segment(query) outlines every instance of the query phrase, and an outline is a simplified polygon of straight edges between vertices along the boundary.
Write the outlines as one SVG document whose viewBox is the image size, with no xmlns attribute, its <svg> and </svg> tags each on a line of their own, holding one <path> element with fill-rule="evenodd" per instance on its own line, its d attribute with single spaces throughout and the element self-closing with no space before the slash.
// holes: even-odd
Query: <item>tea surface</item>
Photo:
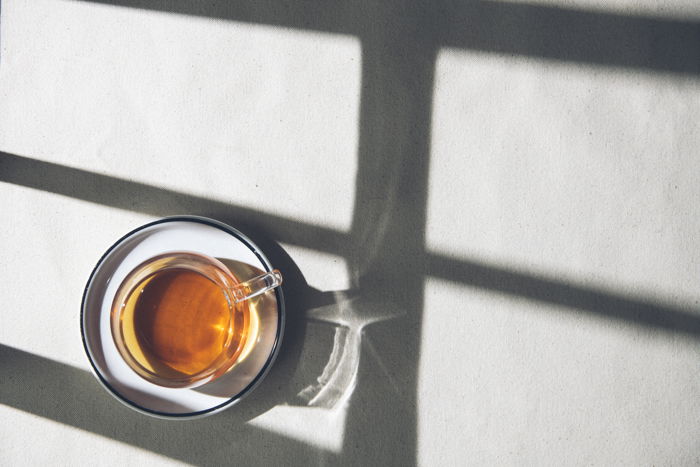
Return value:
<svg viewBox="0 0 700 467">
<path fill-rule="evenodd" d="M 138 284 L 125 302 L 121 325 L 125 346 L 134 358 L 144 367 L 163 377 L 178 377 L 194 375 L 206 369 L 226 351 L 227 341 L 240 335 L 240 330 L 234 333 L 229 305 L 221 289 L 205 276 L 187 269 L 168 269 L 155 273 Z M 238 347 L 237 343 L 232 342 L 232 349 Z"/>
</svg>

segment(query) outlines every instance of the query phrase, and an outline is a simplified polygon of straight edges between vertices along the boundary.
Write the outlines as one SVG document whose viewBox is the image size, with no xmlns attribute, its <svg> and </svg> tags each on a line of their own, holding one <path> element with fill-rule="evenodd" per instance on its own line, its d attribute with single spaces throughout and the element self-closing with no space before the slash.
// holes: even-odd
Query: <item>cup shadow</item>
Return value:
<svg viewBox="0 0 700 467">
<path fill-rule="evenodd" d="M 335 292 L 322 292 L 308 285 L 301 271 L 282 246 L 256 229 L 248 227 L 244 231 L 265 253 L 272 265 L 282 273 L 284 282 L 282 288 L 285 304 L 285 315 L 284 329 L 278 355 L 269 372 L 259 386 L 237 405 L 245 406 L 246 422 L 279 405 L 304 407 L 309 406 L 321 406 L 332 409 L 336 401 L 320 403 L 322 399 L 310 397 L 311 393 L 323 392 L 327 385 L 323 380 L 333 366 L 337 355 L 346 355 L 345 349 L 350 343 L 336 338 L 345 328 L 338 321 L 318 320 L 314 309 L 336 310 L 342 307 L 346 300 L 346 295 Z M 263 271 L 249 265 L 226 258 L 217 258 L 243 281 L 263 273 Z M 211 395 L 230 395 L 230 381 L 225 374 L 218 380 L 196 389 Z M 266 301 L 269 291 L 257 304 L 261 322 L 277 315 L 276 301 Z M 348 387 L 338 388 L 334 381 L 336 391 L 346 392 Z"/>
</svg>

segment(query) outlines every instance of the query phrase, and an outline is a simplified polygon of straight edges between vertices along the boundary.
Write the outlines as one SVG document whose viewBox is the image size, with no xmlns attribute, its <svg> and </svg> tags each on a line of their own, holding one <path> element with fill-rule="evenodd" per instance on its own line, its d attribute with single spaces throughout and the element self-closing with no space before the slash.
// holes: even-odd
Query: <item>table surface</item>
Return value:
<svg viewBox="0 0 700 467">
<path fill-rule="evenodd" d="M 700 164 L 700 8 L 694 0 L 570 0 L 446 2 L 256 2 L 16 0 L 3 2 L 0 14 L 0 197 L 2 205 L 0 348 L 0 464 L 94 464 L 115 465 L 203 464 L 278 465 L 687 465 L 700 463 Z M 159 421 L 133 412 L 110 397 L 91 374 L 80 340 L 79 317 L 83 287 L 97 259 L 119 236 L 148 221 L 172 214 L 206 215 L 234 225 L 258 242 L 284 274 L 290 320 L 279 360 L 260 388 L 236 407 L 209 418 L 187 422 Z"/>
</svg>

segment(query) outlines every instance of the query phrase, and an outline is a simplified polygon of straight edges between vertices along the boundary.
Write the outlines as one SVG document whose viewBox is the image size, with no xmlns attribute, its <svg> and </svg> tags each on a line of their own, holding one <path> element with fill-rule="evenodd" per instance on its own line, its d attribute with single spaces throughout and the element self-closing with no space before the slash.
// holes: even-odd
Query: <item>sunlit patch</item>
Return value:
<svg viewBox="0 0 700 467">
<path fill-rule="evenodd" d="M 307 283 L 316 289 L 323 291 L 347 289 L 350 285 L 350 278 L 348 272 L 346 259 L 342 256 L 335 254 L 326 253 L 314 249 L 283 243 L 284 248 L 302 272 Z"/>
<path fill-rule="evenodd" d="M 0 93 L 0 139 L 3 149 L 106 175 L 332 228 L 346 230 L 351 225 L 357 160 L 361 64 L 361 49 L 358 37 L 266 25 L 152 11 L 141 8 L 117 8 L 103 2 L 37 1 L 30 7 L 3 3 L 3 38 L 11 38 L 13 46 L 3 41 L 1 84 L 12 92 Z M 201 10 L 217 7 L 202 5 Z"/>
<path fill-rule="evenodd" d="M 480 263 L 512 271 L 569 281 L 591 287 L 612 288 L 630 295 L 654 295 L 665 301 L 694 303 L 699 297 L 696 272 L 700 251 L 688 239 L 695 238 L 700 226 L 700 207 L 690 200 L 700 199 L 697 171 L 686 169 L 696 165 L 700 136 L 696 127 L 678 123 L 700 121 L 700 79 L 696 77 L 533 59 L 451 49 L 441 49 L 437 60 L 433 112 L 427 231 L 427 248 L 432 255 Z"/>
<path fill-rule="evenodd" d="M 314 447 L 335 453 L 342 453 L 347 413 L 347 407 L 337 407 L 333 410 L 315 407 L 300 407 L 281 405 L 275 407 L 248 423 L 252 426 L 293 439 Z"/>
</svg>

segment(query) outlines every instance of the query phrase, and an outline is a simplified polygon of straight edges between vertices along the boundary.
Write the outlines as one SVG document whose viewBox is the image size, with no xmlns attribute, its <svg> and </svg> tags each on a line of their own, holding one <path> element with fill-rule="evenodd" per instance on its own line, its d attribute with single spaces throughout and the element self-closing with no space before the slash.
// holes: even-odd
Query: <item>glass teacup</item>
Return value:
<svg viewBox="0 0 700 467">
<path fill-rule="evenodd" d="M 282 277 L 277 269 L 243 282 L 219 260 L 200 253 L 179 251 L 162 254 L 142 263 L 129 273 L 119 287 L 113 302 L 111 314 L 112 336 L 119 352 L 128 366 L 140 376 L 154 384 L 174 388 L 196 387 L 211 381 L 225 373 L 234 366 L 245 353 L 246 345 L 256 338 L 256 331 L 251 324 L 250 299 L 281 285 Z"/>
</svg>

